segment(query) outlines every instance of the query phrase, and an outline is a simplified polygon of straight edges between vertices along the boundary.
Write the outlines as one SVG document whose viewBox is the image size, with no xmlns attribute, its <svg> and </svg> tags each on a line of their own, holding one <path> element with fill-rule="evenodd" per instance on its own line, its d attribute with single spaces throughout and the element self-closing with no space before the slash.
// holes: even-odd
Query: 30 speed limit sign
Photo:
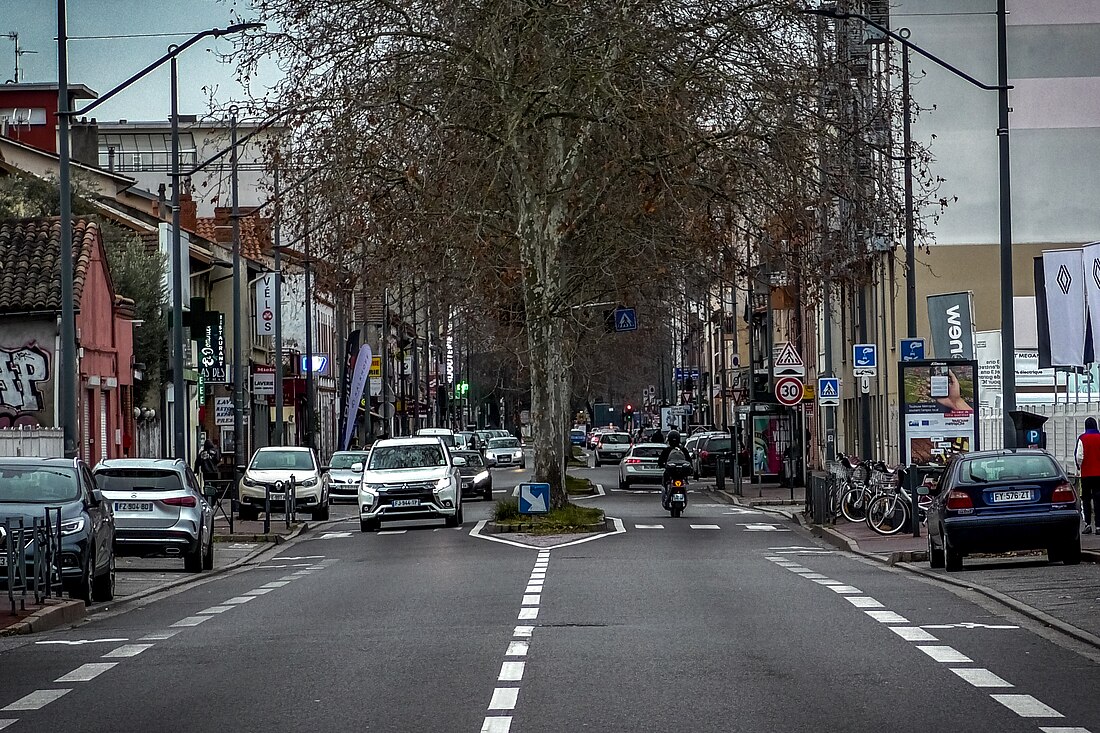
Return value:
<svg viewBox="0 0 1100 733">
<path fill-rule="evenodd" d="M 775 396 L 780 403 L 786 406 L 793 406 L 799 404 L 803 398 L 803 384 L 801 380 L 796 377 L 787 376 L 777 380 L 775 386 Z"/>
</svg>

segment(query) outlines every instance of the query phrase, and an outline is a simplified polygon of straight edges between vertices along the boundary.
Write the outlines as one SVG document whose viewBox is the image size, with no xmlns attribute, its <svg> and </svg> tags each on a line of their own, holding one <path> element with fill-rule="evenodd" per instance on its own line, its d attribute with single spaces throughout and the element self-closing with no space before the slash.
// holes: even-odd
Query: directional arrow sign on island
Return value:
<svg viewBox="0 0 1100 733">
<path fill-rule="evenodd" d="M 519 510 L 521 514 L 546 514 L 548 510 L 550 491 L 550 485 L 546 483 L 526 483 L 520 485 Z"/>
</svg>

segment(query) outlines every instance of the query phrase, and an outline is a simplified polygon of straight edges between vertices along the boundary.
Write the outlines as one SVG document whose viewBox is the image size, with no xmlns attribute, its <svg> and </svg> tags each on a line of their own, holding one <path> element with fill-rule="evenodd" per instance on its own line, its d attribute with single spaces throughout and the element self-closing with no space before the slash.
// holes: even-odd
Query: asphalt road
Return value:
<svg viewBox="0 0 1100 733">
<path fill-rule="evenodd" d="M 237 571 L 97 616 L 77 628 L 0 645 L 0 728 L 13 731 L 266 731 L 274 730 L 477 731 L 971 731 L 1080 733 L 1100 730 L 1100 651 L 1069 642 L 974 594 L 830 549 L 784 520 L 717 502 L 707 492 L 692 494 L 686 516 L 674 521 L 661 509 L 655 493 L 613 491 L 615 467 L 579 470 L 604 486 L 606 495 L 590 500 L 621 520 L 622 533 L 542 551 L 472 537 L 471 531 L 492 505 L 471 501 L 459 531 L 436 524 L 385 525 L 385 533 L 361 534 L 354 520 L 332 524 Z M 500 470 L 495 487 L 504 495 L 523 473 Z"/>
</svg>

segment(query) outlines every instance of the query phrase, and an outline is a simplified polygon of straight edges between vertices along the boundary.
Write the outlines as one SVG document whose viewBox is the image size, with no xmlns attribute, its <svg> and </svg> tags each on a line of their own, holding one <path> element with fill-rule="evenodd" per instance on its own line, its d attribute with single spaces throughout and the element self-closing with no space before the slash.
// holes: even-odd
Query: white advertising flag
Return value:
<svg viewBox="0 0 1100 733">
<path fill-rule="evenodd" d="M 1043 266 L 1050 336 L 1051 362 L 1053 366 L 1075 367 L 1084 366 L 1086 315 L 1083 254 L 1081 249 L 1043 251 Z"/>
<path fill-rule="evenodd" d="M 1092 331 L 1094 353 L 1098 351 L 1097 342 L 1100 338 L 1100 242 L 1094 242 L 1086 245 L 1082 248 L 1083 256 L 1083 274 L 1086 292 L 1086 300 Z"/>
</svg>

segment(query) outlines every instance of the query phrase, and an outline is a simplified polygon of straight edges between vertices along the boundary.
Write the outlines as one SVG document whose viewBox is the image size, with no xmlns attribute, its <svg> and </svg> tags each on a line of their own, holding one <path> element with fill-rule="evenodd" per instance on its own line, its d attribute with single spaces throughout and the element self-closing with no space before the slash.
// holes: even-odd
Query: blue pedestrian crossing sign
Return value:
<svg viewBox="0 0 1100 733">
<path fill-rule="evenodd" d="M 907 338 L 901 339 L 900 346 L 901 361 L 919 361 L 925 359 L 925 340 L 922 338 Z"/>
<path fill-rule="evenodd" d="M 637 320 L 635 308 L 618 307 L 614 312 L 614 326 L 616 332 L 625 332 L 637 330 Z"/>
<path fill-rule="evenodd" d="M 549 512 L 550 498 L 550 483 L 524 483 L 519 485 L 519 510 L 521 514 L 545 514 Z"/>
<path fill-rule="evenodd" d="M 818 379 L 818 402 L 820 406 L 839 406 L 839 378 L 831 377 L 823 377 Z"/>
</svg>

